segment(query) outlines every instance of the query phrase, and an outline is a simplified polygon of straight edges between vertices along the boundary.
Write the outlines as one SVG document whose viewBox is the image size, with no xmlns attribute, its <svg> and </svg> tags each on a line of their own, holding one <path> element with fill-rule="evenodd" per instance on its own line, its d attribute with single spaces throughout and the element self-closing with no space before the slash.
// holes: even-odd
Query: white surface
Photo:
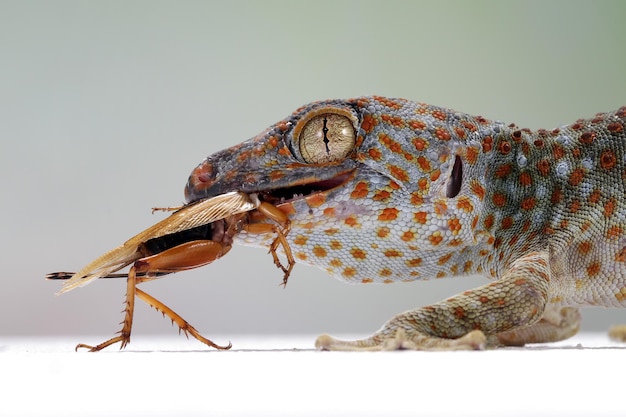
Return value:
<svg viewBox="0 0 626 417">
<path fill-rule="evenodd" d="M 622 369 L 626 347 L 611 342 L 602 334 L 588 334 L 548 347 L 532 347 L 479 352 L 394 352 L 372 353 L 318 352 L 310 349 L 314 335 L 299 338 L 230 336 L 235 348 L 227 352 L 205 350 L 199 343 L 183 338 L 157 338 L 136 337 L 125 351 L 110 350 L 97 353 L 75 353 L 72 349 L 76 342 L 99 342 L 100 338 L 4 339 L 0 344 L 1 393 L 0 416 L 99 416 L 136 415 L 305 416 L 335 415 L 434 416 L 558 415 L 577 416 L 616 416 L 625 414 Z"/>
</svg>

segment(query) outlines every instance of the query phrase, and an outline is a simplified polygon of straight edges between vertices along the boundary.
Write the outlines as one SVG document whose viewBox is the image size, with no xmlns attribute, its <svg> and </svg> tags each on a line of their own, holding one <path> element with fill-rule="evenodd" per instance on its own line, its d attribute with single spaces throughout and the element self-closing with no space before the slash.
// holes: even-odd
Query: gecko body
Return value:
<svg viewBox="0 0 626 417">
<path fill-rule="evenodd" d="M 345 342 L 325 335 L 315 342 L 319 348 L 344 350 L 409 348 L 420 349 L 457 349 L 556 341 L 575 335 L 580 325 L 579 306 L 626 307 L 626 201 L 624 190 L 626 171 L 626 107 L 551 130 L 532 131 L 422 103 L 374 96 L 310 103 L 252 139 L 207 157 L 190 175 L 185 192 L 188 203 L 232 191 L 257 194 L 261 200 L 275 205 L 288 216 L 292 227 L 286 238 L 297 262 L 316 266 L 349 283 L 387 283 L 479 274 L 494 279 L 490 283 L 435 304 L 398 314 L 369 338 Z M 268 247 L 273 236 L 242 233 L 235 237 L 237 243 Z M 257 222 L 270 221 L 259 215 Z"/>
</svg>

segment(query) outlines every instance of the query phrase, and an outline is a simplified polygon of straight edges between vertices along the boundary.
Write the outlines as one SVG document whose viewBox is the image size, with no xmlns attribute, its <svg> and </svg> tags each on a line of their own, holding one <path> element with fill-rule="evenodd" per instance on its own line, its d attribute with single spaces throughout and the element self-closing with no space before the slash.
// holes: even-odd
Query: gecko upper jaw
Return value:
<svg viewBox="0 0 626 417">
<path fill-rule="evenodd" d="M 278 204 L 295 201 L 304 198 L 309 195 L 319 192 L 326 192 L 341 186 L 351 179 L 354 175 L 354 169 L 345 173 L 329 179 L 307 182 L 309 183 L 300 183 L 296 185 L 262 191 L 258 193 L 260 199 L 271 204 Z"/>
</svg>

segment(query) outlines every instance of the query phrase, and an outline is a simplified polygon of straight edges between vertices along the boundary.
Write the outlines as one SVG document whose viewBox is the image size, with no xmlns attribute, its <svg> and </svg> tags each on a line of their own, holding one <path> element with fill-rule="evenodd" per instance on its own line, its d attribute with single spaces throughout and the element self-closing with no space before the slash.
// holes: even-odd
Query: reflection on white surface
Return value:
<svg viewBox="0 0 626 417">
<path fill-rule="evenodd" d="M 395 352 L 373 353 L 318 352 L 311 349 L 314 336 L 270 338 L 230 335 L 235 348 L 227 352 L 206 350 L 199 343 L 183 338 L 153 338 L 137 336 L 124 352 L 113 349 L 94 354 L 72 351 L 76 342 L 99 341 L 99 337 L 42 339 L 4 339 L 0 344 L 1 393 L 0 416 L 17 416 L 211 415 L 230 416 L 257 415 L 288 416 L 352 415 L 414 416 L 565 415 L 617 416 L 625 413 L 621 375 L 626 346 L 611 342 L 602 334 L 583 334 L 571 340 L 552 345 L 478 352 Z"/>
</svg>

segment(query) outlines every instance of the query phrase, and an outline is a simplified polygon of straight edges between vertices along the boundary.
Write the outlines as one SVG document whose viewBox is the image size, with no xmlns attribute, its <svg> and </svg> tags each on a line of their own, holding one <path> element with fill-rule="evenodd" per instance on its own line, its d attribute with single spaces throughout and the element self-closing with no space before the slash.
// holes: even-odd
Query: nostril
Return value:
<svg viewBox="0 0 626 417">
<path fill-rule="evenodd" d="M 213 164 L 209 160 L 205 160 L 193 170 L 189 177 L 185 191 L 185 197 L 188 202 L 194 199 L 204 191 L 214 184 L 216 176 L 216 171 Z"/>
</svg>

